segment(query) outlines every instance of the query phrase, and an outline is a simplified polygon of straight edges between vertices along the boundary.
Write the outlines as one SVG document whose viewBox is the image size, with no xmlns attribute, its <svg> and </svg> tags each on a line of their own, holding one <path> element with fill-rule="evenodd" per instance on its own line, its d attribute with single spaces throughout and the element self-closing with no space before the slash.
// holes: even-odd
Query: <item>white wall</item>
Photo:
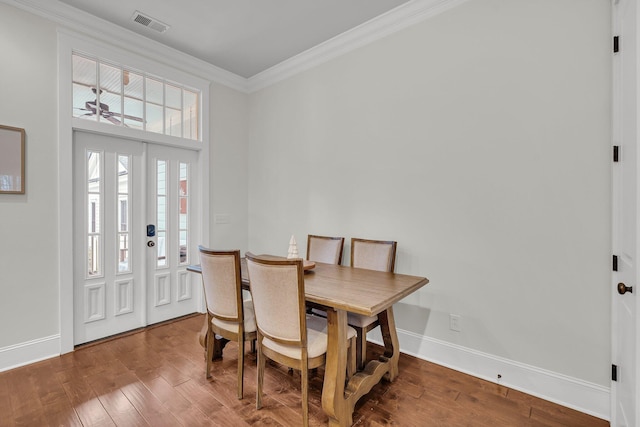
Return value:
<svg viewBox="0 0 640 427">
<path fill-rule="evenodd" d="M 218 248 L 239 249 L 244 253 L 248 244 L 247 216 L 248 212 L 248 152 L 247 148 L 248 138 L 248 95 L 221 85 L 213 84 L 210 105 L 210 113 L 212 124 L 210 128 L 211 137 L 210 166 L 211 170 L 210 205 L 210 246 Z M 228 216 L 228 223 L 215 223 L 216 214 Z"/>
<path fill-rule="evenodd" d="M 256 253 L 286 254 L 290 235 L 295 233 L 302 254 L 307 233 L 398 240 L 397 272 L 427 276 L 432 283 L 405 300 L 395 314 L 399 329 L 608 388 L 610 367 L 610 103 L 610 6 L 608 0 L 475 0 L 251 95 L 250 102 L 249 201 L 249 249 Z M 462 332 L 449 331 L 449 313 L 461 315 Z"/>
<path fill-rule="evenodd" d="M 0 370 L 52 354 L 50 349 L 57 349 L 57 337 L 59 333 L 59 278 L 58 197 L 60 190 L 57 185 L 58 144 L 57 49 L 57 25 L 47 20 L 0 2 L 0 47 L 3 57 L 0 73 L 0 124 L 26 128 L 26 195 L 0 195 L 0 324 L 4 325 L 0 330 Z M 247 94 L 212 82 L 209 101 L 210 149 L 210 213 L 222 209 L 231 216 L 230 224 L 210 224 L 210 243 L 227 247 L 247 249 L 247 125 Z M 46 341 L 46 345 L 37 348 L 51 352 L 39 355 L 30 350 L 34 347 L 32 341 Z"/>
<path fill-rule="evenodd" d="M 54 335 L 59 332 L 57 234 L 57 202 L 58 190 L 56 186 L 57 166 L 57 62 L 55 26 L 47 21 L 0 3 L 0 50 L 2 57 L 0 69 L 0 124 L 23 128 L 26 132 L 26 193 L 22 195 L 0 195 L 0 326 L 0 347 Z"/>
</svg>

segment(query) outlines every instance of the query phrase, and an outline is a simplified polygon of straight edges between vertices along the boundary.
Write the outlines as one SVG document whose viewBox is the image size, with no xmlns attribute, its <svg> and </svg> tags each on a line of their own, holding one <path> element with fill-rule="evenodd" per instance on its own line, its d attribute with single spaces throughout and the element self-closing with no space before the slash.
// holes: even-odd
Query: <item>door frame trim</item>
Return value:
<svg viewBox="0 0 640 427">
<path fill-rule="evenodd" d="M 620 129 L 622 120 L 620 96 L 625 90 L 622 79 L 618 78 L 622 72 L 620 60 L 616 61 L 612 50 L 612 100 L 611 129 L 612 145 L 628 145 L 632 142 L 636 147 L 636 157 L 628 157 L 623 160 L 627 162 L 635 162 L 636 171 L 640 170 L 640 145 L 638 139 L 638 120 L 635 121 L 636 131 L 634 141 L 621 141 Z M 611 346 L 610 350 L 612 363 L 616 363 L 617 355 L 617 336 L 615 298 L 618 297 L 616 287 L 618 282 L 616 270 L 611 273 Z M 636 390 L 636 397 L 640 396 L 640 298 L 635 296 L 635 340 L 636 354 L 635 366 L 636 374 L 635 382 Z M 616 201 L 618 196 L 616 192 L 616 186 L 619 182 L 616 178 L 615 163 L 612 169 L 612 218 L 612 254 L 617 254 L 617 232 L 619 213 L 619 205 Z M 634 3 L 633 9 L 637 12 L 633 21 L 636 49 L 634 53 L 636 60 L 640 57 L 640 0 L 627 0 Z M 610 397 L 610 413 L 609 420 L 612 426 L 618 424 L 617 386 L 615 381 L 611 380 Z M 618 6 L 618 0 L 613 0 L 612 5 L 612 43 L 614 36 L 619 36 L 620 25 L 619 16 L 616 10 Z M 640 98 L 640 69 L 636 61 L 636 69 L 632 71 L 636 76 L 635 101 L 635 108 L 638 109 Z M 637 184 L 635 211 L 635 217 L 640 211 L 640 180 Z M 640 405 L 636 404 L 634 417 L 637 423 L 640 419 Z M 636 274 L 637 283 L 633 283 L 634 288 L 640 287 L 640 275 Z M 636 230 L 635 243 L 640 242 L 640 236 Z M 639 251 L 634 262 L 638 263 Z"/>
<path fill-rule="evenodd" d="M 73 164 L 73 129 L 109 134 L 116 133 L 120 137 L 128 137 L 107 124 L 102 127 L 81 124 L 72 119 L 72 51 L 77 50 L 103 58 L 120 59 L 121 63 L 141 69 L 155 69 L 167 77 L 172 77 L 201 91 L 201 101 L 202 121 L 201 128 L 202 142 L 196 149 L 192 143 L 187 146 L 181 146 L 173 143 L 162 134 L 155 138 L 153 134 L 133 134 L 129 137 L 147 143 L 156 143 L 194 149 L 199 152 L 198 159 L 200 186 L 199 198 L 201 210 L 198 220 L 202 244 L 208 245 L 209 241 L 209 196 L 210 133 L 209 126 L 209 94 L 210 82 L 178 69 L 165 65 L 158 60 L 150 60 L 84 35 L 66 30 L 58 30 L 58 154 L 58 214 L 59 270 L 58 274 L 59 294 L 60 355 L 74 350 L 73 251 L 73 170 L 68 166 Z"/>
</svg>

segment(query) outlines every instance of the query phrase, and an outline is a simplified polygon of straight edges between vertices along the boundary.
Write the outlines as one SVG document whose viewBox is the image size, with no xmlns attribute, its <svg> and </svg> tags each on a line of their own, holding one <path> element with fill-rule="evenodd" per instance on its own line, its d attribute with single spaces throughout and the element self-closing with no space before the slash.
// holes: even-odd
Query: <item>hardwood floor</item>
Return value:
<svg viewBox="0 0 640 427">
<path fill-rule="evenodd" d="M 72 353 L 9 371 L 0 374 L 0 426 L 247 426 L 296 426 L 301 424 L 300 391 L 299 374 L 273 364 L 268 365 L 265 374 L 265 398 L 262 410 L 255 410 L 256 362 L 253 353 L 246 356 L 244 400 L 236 398 L 236 347 L 232 342 L 226 346 L 224 360 L 214 361 L 211 380 L 206 380 L 203 350 L 197 339 L 204 317 L 196 315 L 170 323 L 145 329 L 136 333 L 81 348 Z M 358 402 L 354 416 L 355 426 L 564 426 L 597 427 L 610 425 L 606 421 L 406 355 L 400 355 L 400 375 L 394 383 L 382 382 Z M 322 368 L 310 377 L 310 425 L 326 425 L 327 419 L 321 407 Z M 379 354 L 381 348 L 371 344 L 368 349 L 370 357 Z"/>
</svg>

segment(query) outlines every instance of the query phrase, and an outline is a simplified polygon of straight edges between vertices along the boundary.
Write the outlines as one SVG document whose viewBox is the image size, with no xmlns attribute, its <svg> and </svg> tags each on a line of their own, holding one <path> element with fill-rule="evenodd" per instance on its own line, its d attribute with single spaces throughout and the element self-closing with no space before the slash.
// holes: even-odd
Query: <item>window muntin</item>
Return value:
<svg viewBox="0 0 640 427">
<path fill-rule="evenodd" d="M 139 72 L 74 53 L 72 57 L 73 117 L 94 121 L 192 140 L 199 141 L 200 107 L 200 93 L 177 84 Z"/>
</svg>

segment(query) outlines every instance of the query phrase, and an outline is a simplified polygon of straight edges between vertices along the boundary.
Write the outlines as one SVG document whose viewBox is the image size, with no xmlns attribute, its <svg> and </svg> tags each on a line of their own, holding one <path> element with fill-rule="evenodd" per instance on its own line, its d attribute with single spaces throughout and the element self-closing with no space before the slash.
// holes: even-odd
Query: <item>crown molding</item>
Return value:
<svg viewBox="0 0 640 427">
<path fill-rule="evenodd" d="M 247 89 L 247 80 L 242 77 L 151 39 L 70 6 L 57 0 L 0 0 L 2 2 L 32 13 L 57 23 L 71 30 L 128 51 L 157 61 L 207 80 L 215 82 L 246 93 Z"/>
<path fill-rule="evenodd" d="M 9 4 L 53 21 L 79 33 L 92 37 L 174 67 L 178 64 L 184 71 L 245 93 L 255 92 L 385 37 L 444 12 L 470 0 L 412 0 L 337 36 L 284 61 L 248 79 L 242 77 L 163 44 L 79 10 L 57 0 L 0 0 L 3 3 Z"/>
<path fill-rule="evenodd" d="M 410 0 L 410 1 L 337 36 L 286 60 L 248 79 L 247 89 L 249 93 L 257 91 L 347 53 L 442 13 L 470 0 Z"/>
</svg>

